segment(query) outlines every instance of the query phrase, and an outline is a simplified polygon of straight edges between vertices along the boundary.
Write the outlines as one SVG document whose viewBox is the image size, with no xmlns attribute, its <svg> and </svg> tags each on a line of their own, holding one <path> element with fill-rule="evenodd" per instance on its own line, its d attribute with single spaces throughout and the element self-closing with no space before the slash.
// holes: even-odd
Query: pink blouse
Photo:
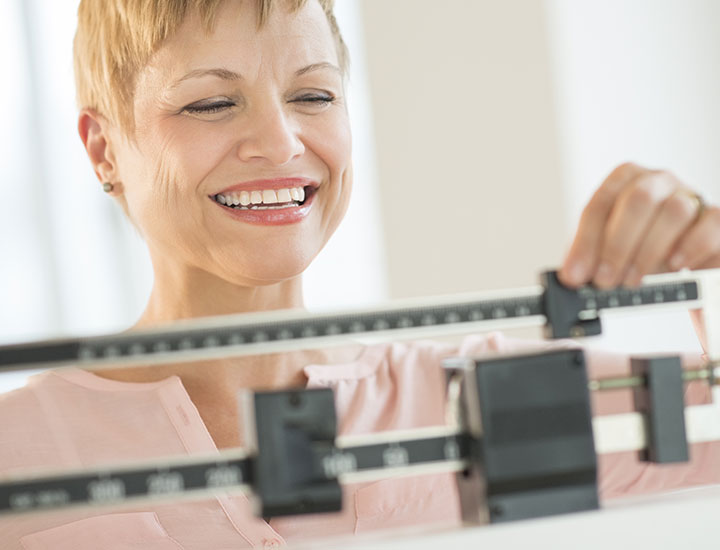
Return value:
<svg viewBox="0 0 720 550">
<path fill-rule="evenodd" d="M 142 548 L 149 550 L 221 550 L 253 547 L 274 548 L 302 538 L 367 532 L 374 529 L 433 524 L 445 526 L 459 523 L 459 506 L 452 474 L 421 476 L 345 486 L 342 513 L 273 519 L 269 522 L 253 517 L 247 497 L 239 495 L 164 503 L 132 504 L 119 508 L 73 508 L 50 513 L 0 516 L 0 547 L 9 550 L 126 550 Z M 218 452 L 208 431 L 178 376 L 153 383 L 127 383 L 108 380 L 77 368 L 37 374 L 22 388 L 0 396 L 0 475 L 41 467 L 74 468 L 176 455 Z M 443 358 L 456 355 L 471 356 L 491 352 L 506 353 L 574 344 L 508 340 L 498 334 L 467 336 L 459 346 L 427 341 L 367 346 L 358 360 L 345 364 L 306 366 L 308 387 L 328 387 L 334 389 L 341 435 L 442 425 L 444 421 L 444 379 L 440 365 Z M 600 457 L 600 489 L 602 498 L 720 482 L 720 443 L 693 444 L 690 465 L 658 466 L 639 462 L 635 453 L 618 453 Z M 591 377 L 620 375 L 629 371 L 629 359 L 625 356 L 592 352 L 588 360 Z M 620 390 L 592 397 L 595 415 L 632 411 L 631 393 Z M 708 403 L 711 393 L 702 382 L 687 385 L 686 404 Z"/>
</svg>

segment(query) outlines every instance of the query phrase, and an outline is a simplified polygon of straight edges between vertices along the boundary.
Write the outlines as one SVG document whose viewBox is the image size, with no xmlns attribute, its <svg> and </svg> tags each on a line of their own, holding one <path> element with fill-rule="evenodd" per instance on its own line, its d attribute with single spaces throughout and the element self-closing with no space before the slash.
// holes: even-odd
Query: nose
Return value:
<svg viewBox="0 0 720 550">
<path fill-rule="evenodd" d="M 273 102 L 251 113 L 247 117 L 243 117 L 241 135 L 237 148 L 238 157 L 245 162 L 264 159 L 275 165 L 284 165 L 304 153 L 305 147 L 299 136 L 299 130 L 293 120 L 287 116 L 282 105 Z"/>
</svg>

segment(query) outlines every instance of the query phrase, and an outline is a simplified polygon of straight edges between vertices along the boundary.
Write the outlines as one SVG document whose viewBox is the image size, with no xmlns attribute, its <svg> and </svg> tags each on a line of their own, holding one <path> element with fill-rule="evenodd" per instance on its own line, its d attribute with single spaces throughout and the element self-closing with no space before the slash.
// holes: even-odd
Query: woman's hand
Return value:
<svg viewBox="0 0 720 550">
<path fill-rule="evenodd" d="M 559 275 L 562 282 L 570 286 L 577 286 L 591 282 L 602 289 L 620 285 L 637 286 L 645 274 L 685 268 L 698 269 L 720 267 L 720 207 L 704 204 L 697 194 L 668 172 L 651 170 L 629 163 L 617 167 L 597 190 L 583 212 L 576 235 Z"/>
</svg>

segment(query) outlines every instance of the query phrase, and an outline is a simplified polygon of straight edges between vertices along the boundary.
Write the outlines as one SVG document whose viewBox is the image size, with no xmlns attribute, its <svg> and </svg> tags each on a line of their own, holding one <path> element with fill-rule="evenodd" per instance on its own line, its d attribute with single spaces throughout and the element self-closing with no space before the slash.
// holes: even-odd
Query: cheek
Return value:
<svg viewBox="0 0 720 550">
<path fill-rule="evenodd" d="M 339 189 L 338 222 L 344 215 L 347 209 L 349 203 L 352 187 L 353 180 L 352 173 L 352 141 L 349 121 L 345 120 L 345 123 L 337 129 L 334 139 L 327 140 L 329 157 L 333 159 L 334 163 L 331 169 L 331 174 L 333 179 L 337 178 Z"/>
<path fill-rule="evenodd" d="M 350 200 L 353 180 L 352 171 L 352 141 L 349 123 L 346 116 L 337 121 L 320 128 L 316 136 L 314 152 L 329 169 L 329 187 L 327 191 L 327 207 L 323 213 L 323 220 L 324 234 L 326 239 L 335 231 L 346 213 Z"/>
<path fill-rule="evenodd" d="M 196 124 L 172 124 L 168 123 L 155 126 L 154 133 L 148 133 L 140 146 L 144 158 L 141 162 L 146 168 L 142 183 L 146 195 L 163 206 L 174 209 L 186 207 L 198 198 L 198 191 L 202 183 L 227 153 L 228 141 L 232 136 L 226 136 L 215 128 L 213 132 Z"/>
<path fill-rule="evenodd" d="M 192 219 L 191 205 L 197 201 L 197 190 L 198 184 L 212 165 L 217 142 L 200 139 L 196 132 L 164 132 L 156 127 L 156 132 L 137 133 L 137 146 L 123 155 L 122 164 L 126 168 L 123 181 L 128 213 L 145 235 L 161 238 L 164 233 L 171 233 Z M 182 217 L 177 215 L 181 212 L 186 212 Z"/>
<path fill-rule="evenodd" d="M 327 120 L 316 127 L 310 136 L 310 146 L 312 150 L 323 162 L 328 167 L 331 183 L 341 183 L 344 178 L 343 174 L 350 167 L 352 152 L 352 142 L 349 122 L 346 116 L 340 116 Z"/>
<path fill-rule="evenodd" d="M 155 173 L 164 184 L 178 187 L 177 191 L 183 193 L 194 192 L 200 184 L 226 154 L 229 141 L 232 137 L 228 131 L 224 132 L 216 128 L 207 128 L 201 125 L 181 121 L 180 123 L 161 125 L 157 128 L 157 135 L 148 149 L 155 160 Z"/>
</svg>

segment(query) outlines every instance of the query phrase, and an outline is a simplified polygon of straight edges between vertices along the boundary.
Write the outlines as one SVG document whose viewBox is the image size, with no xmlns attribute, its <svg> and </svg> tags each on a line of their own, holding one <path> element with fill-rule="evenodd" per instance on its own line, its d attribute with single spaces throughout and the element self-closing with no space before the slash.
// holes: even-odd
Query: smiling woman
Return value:
<svg viewBox="0 0 720 550">
<path fill-rule="evenodd" d="M 122 101 L 92 101 L 92 93 L 84 94 L 83 72 L 79 71 L 79 98 L 88 98 L 80 115 L 80 132 L 99 178 L 113 184 L 111 192 L 148 242 L 155 272 L 155 284 L 148 308 L 137 326 L 192 316 L 301 306 L 299 275 L 327 242 L 345 213 L 351 191 L 351 145 L 342 71 L 346 56 L 332 15 L 317 2 L 293 4 L 214 3 L 189 13 L 135 73 L 124 67 L 120 73 L 135 86 L 114 99 L 132 97 L 133 109 L 121 110 Z M 287 208 L 277 210 L 277 191 L 306 196 L 302 205 L 285 200 Z M 233 194 L 250 209 L 228 207 L 228 195 Z M 222 306 L 206 297 L 220 294 L 226 297 Z M 95 105 L 106 104 L 112 118 L 104 116 Z M 186 296 L 182 304 L 168 296 Z M 192 289 L 205 288 L 205 298 Z M 75 46 L 84 44 L 81 32 Z M 225 204 L 215 199 L 223 195 Z"/>
<path fill-rule="evenodd" d="M 91 104 L 81 107 L 79 132 L 100 181 L 111 183 L 110 192 L 144 236 L 150 251 L 156 281 L 147 306 L 135 328 L 184 318 L 303 307 L 301 275 L 335 231 L 348 206 L 352 182 L 350 124 L 344 98 L 343 68 L 346 56 L 328 3 L 292 3 L 214 2 L 189 11 L 174 31 L 158 43 L 143 65 L 134 73 L 123 70 L 126 80 L 137 84 L 130 89 L 133 108 L 126 111 L 105 99 L 118 124 Z M 235 407 L 236 387 L 297 382 L 309 357 L 288 355 L 261 370 L 243 372 L 229 365 L 225 373 L 193 383 L 198 370 L 180 366 L 194 402 L 204 415 L 218 444 L 236 443 L 237 434 L 224 420 Z M 139 381 L 181 373 L 136 370 L 103 372 L 105 378 Z M 83 24 L 89 5 L 82 5 L 76 50 L 82 59 Z M 326 363 L 331 357 L 322 351 L 311 360 Z M 138 12 L 138 26 L 151 24 Z M 86 86 L 79 71 L 80 99 Z"/>
<path fill-rule="evenodd" d="M 153 277 L 147 249 L 137 231 L 123 219 L 123 211 L 116 202 L 103 195 L 75 129 L 77 114 L 73 66 L 72 43 L 77 26 L 78 0 L 60 4 L 47 0 L 11 0 L 2 26 L 7 75 L 16 85 L 4 89 L 5 104 L 14 106 L 6 111 L 0 139 L 5 152 L 0 162 L 2 204 L 0 254 L 7 259 L 0 273 L 0 341 L 7 343 L 37 338 L 118 331 L 135 322 L 147 303 Z M 377 203 L 367 99 L 364 89 L 366 78 L 356 0 L 344 1 L 336 12 L 352 50 L 358 52 L 348 73 L 345 93 L 354 132 L 355 180 L 363 183 L 353 189 L 353 200 L 342 225 L 303 278 L 303 292 L 309 308 L 368 303 L 386 297 L 378 211 L 365 206 Z M 84 86 L 106 91 L 97 93 L 99 103 L 79 101 L 80 106 L 91 105 L 112 120 L 109 107 L 97 107 L 120 95 L 121 85 L 109 76 L 128 70 L 114 67 L 109 55 L 131 62 L 129 48 L 136 42 L 121 34 L 122 24 L 112 45 L 105 40 L 114 32 L 107 28 L 101 37 L 96 26 L 87 27 L 90 47 L 80 64 L 78 76 L 89 75 L 92 63 L 97 76 Z M 115 3 L 99 3 L 97 12 L 85 14 L 94 21 L 110 24 Z M 124 10 L 122 17 L 136 28 L 152 24 L 142 20 L 142 4 Z M 136 38 L 155 37 L 165 31 L 160 28 Z M 356 291 L 349 295 L 341 281 L 355 285 Z M 0 380 L 0 389 L 8 386 L 6 377 Z M 167 27 L 170 15 L 162 23 Z M 23 235 L 16 240 L 9 235 Z"/>
</svg>

